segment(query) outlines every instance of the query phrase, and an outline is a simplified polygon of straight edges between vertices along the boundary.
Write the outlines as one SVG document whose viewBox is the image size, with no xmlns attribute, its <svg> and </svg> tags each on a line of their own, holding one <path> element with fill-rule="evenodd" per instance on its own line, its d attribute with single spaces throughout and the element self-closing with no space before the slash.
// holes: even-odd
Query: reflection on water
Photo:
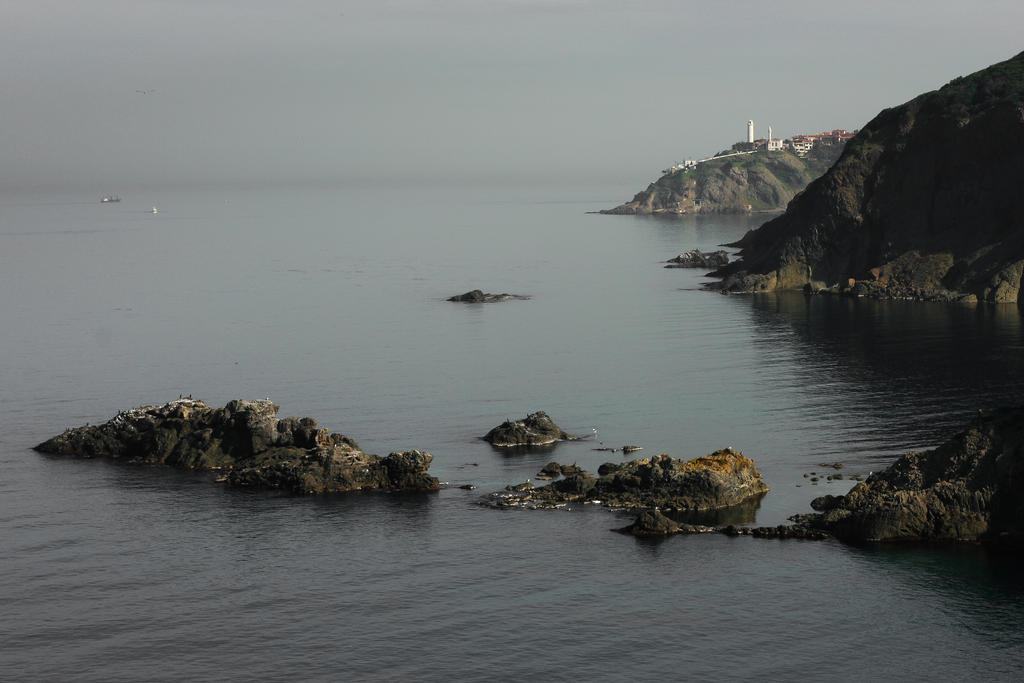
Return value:
<svg viewBox="0 0 1024 683">
<path fill-rule="evenodd" d="M 1024 624 L 1024 574 L 1015 551 L 971 544 L 956 544 L 928 546 L 889 544 L 873 544 L 850 550 L 857 562 L 906 585 L 908 591 L 923 594 L 939 594 L 947 602 L 949 611 L 970 624 L 971 628 L 994 637 L 1008 638 L 1019 645 Z"/>
<path fill-rule="evenodd" d="M 566 442 L 554 442 L 549 444 L 514 446 L 497 446 L 492 444 L 488 444 L 493 452 L 505 456 L 526 456 L 538 454 L 549 454 L 554 452 L 558 446 Z"/>
<path fill-rule="evenodd" d="M 750 524 L 755 521 L 757 512 L 765 495 L 763 494 L 735 506 L 714 510 L 688 511 L 664 511 L 665 515 L 678 522 L 687 524 L 713 526 L 741 525 Z"/>
<path fill-rule="evenodd" d="M 675 253 L 735 241 L 761 217 L 690 217 L 682 221 L 585 215 L 594 204 L 539 204 L 494 187 L 499 203 L 467 202 L 464 187 L 451 193 L 390 187 L 369 191 L 184 192 L 166 201 L 194 217 L 160 229 L 140 212 L 89 205 L 6 209 L 0 261 L 1 348 L 0 519 L 6 565 L 1 573 L 3 670 L 13 680 L 65 680 L 88 675 L 97 680 L 204 679 L 214 670 L 245 680 L 264 676 L 271 647 L 309 679 L 621 679 L 624 669 L 639 680 L 692 679 L 899 678 L 1020 677 L 1021 586 L 1013 566 L 986 557 L 706 535 L 632 541 L 608 530 L 628 524 L 636 514 L 578 505 L 571 511 L 497 511 L 479 506 L 480 496 L 532 476 L 552 458 L 590 470 L 621 456 L 593 451 L 590 439 L 545 449 L 494 450 L 477 437 L 502 418 L 543 408 L 573 434 L 599 427 L 604 444 L 635 444 L 686 459 L 732 444 L 755 460 L 772 492 L 758 502 L 681 522 L 779 524 L 817 495 L 849 489 L 849 480 L 812 486 L 801 476 L 821 462 L 846 461 L 845 473 L 877 468 L 906 448 L 934 444 L 977 407 L 1015 400 L 1021 389 L 1021 319 L 1013 307 L 934 306 L 779 295 L 727 297 L 700 291 L 701 273 L 659 267 Z M 435 494 L 376 494 L 313 498 L 220 488 L 208 474 L 40 456 L 26 449 L 67 426 L 109 419 L 118 409 L 166 400 L 184 390 L 220 405 L 232 398 L 273 396 L 285 415 L 307 415 L 357 439 L 368 453 L 423 447 L 435 454 L 432 473 L 453 485 Z M 475 287 L 532 294 L 531 301 L 490 307 L 454 306 L 442 298 Z M 738 656 L 718 658 L 724 633 Z"/>
<path fill-rule="evenodd" d="M 1024 319 L 1018 306 L 891 302 L 824 296 L 808 297 L 795 291 L 733 298 L 737 305 L 749 306 L 756 322 L 754 344 L 773 348 L 782 341 L 792 342 L 798 369 L 788 383 L 821 399 L 820 412 L 844 412 L 851 427 L 862 430 L 859 440 L 869 431 L 875 435 L 866 442 L 880 452 L 934 445 L 963 424 L 977 409 L 1019 402 L 1024 383 Z"/>
</svg>

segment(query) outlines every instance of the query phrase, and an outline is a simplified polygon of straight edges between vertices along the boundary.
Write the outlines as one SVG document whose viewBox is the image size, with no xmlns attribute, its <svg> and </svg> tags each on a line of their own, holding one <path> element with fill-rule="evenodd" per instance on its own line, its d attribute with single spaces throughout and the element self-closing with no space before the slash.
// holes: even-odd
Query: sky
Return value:
<svg viewBox="0 0 1024 683">
<path fill-rule="evenodd" d="M 861 126 L 882 110 L 1023 51 L 1024 2 L 999 0 L 959 3 L 888 0 L 844 4 L 806 1 L 557 0 L 0 0 L 0 189 L 88 188 L 102 193 L 140 185 L 233 183 L 626 183 L 640 189 L 676 160 L 705 157 L 745 138 L 747 119 L 753 119 L 760 137 L 771 123 L 776 136 Z"/>
</svg>

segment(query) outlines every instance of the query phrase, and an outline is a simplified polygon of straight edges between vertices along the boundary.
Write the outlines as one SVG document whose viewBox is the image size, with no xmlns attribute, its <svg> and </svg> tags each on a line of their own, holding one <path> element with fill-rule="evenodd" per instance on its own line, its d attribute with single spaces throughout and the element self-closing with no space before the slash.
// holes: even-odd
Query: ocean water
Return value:
<svg viewBox="0 0 1024 683">
<path fill-rule="evenodd" d="M 0 677 L 11 680 L 544 680 L 959 679 L 1019 680 L 1024 674 L 1024 574 L 1017 559 L 976 547 L 851 547 L 836 543 L 702 536 L 643 541 L 610 532 L 633 517 L 592 505 L 565 511 L 495 510 L 478 505 L 483 495 L 532 477 L 550 459 L 595 468 L 622 455 L 593 450 L 598 442 L 691 459 L 730 444 L 755 460 L 772 490 L 755 509 L 734 513 L 741 524 L 780 524 L 820 494 L 846 492 L 852 475 L 882 468 L 905 451 L 938 445 L 979 408 L 1017 402 L 1024 386 L 1024 321 L 1017 307 L 890 303 L 784 295 L 726 296 L 701 291 L 702 272 L 661 268 L 665 260 L 691 247 L 709 249 L 739 237 L 763 217 L 659 219 L 587 214 L 629 196 L 626 188 L 377 187 L 134 190 L 115 206 L 71 192 L 0 196 L 0 558 Z M 417 447 L 435 454 L 432 472 L 452 486 L 434 494 L 367 494 L 311 498 L 221 488 L 205 473 L 36 454 L 30 447 L 69 426 L 106 421 L 120 409 L 176 399 L 182 393 L 218 406 L 233 398 L 273 398 L 283 415 L 311 416 L 377 454 Z M 477 438 L 502 420 L 546 410 L 565 430 L 598 438 L 513 454 L 495 450 Z M 528 295 L 530 300 L 471 306 L 444 300 L 472 288 Z M 843 462 L 844 480 L 810 482 L 830 462 Z"/>
</svg>

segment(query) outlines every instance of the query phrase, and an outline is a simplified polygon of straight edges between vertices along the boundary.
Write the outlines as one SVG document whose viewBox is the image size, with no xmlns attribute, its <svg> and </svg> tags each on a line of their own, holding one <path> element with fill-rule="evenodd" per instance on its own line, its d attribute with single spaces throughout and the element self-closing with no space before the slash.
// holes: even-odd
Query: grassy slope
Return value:
<svg viewBox="0 0 1024 683">
<path fill-rule="evenodd" d="M 731 156 L 704 162 L 694 169 L 666 174 L 632 199 L 611 212 L 638 213 L 676 212 L 679 208 L 688 213 L 696 212 L 705 213 L 783 210 L 791 198 L 805 188 L 808 183 L 825 172 L 838 155 L 839 148 L 827 148 L 806 159 L 802 159 L 788 152 L 757 152 L 753 154 Z"/>
</svg>

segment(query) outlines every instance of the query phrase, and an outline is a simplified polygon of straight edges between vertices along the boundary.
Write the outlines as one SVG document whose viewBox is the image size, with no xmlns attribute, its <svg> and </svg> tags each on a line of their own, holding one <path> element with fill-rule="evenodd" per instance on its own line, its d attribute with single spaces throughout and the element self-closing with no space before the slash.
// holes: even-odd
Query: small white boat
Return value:
<svg viewBox="0 0 1024 683">
<path fill-rule="evenodd" d="M 114 194 L 107 194 L 102 196 L 100 202 L 103 203 L 117 203 L 121 201 L 120 197 Z"/>
<path fill-rule="evenodd" d="M 153 214 L 157 214 L 158 212 L 158 211 L 157 207 L 153 206 L 152 209 L 151 213 Z"/>
</svg>

